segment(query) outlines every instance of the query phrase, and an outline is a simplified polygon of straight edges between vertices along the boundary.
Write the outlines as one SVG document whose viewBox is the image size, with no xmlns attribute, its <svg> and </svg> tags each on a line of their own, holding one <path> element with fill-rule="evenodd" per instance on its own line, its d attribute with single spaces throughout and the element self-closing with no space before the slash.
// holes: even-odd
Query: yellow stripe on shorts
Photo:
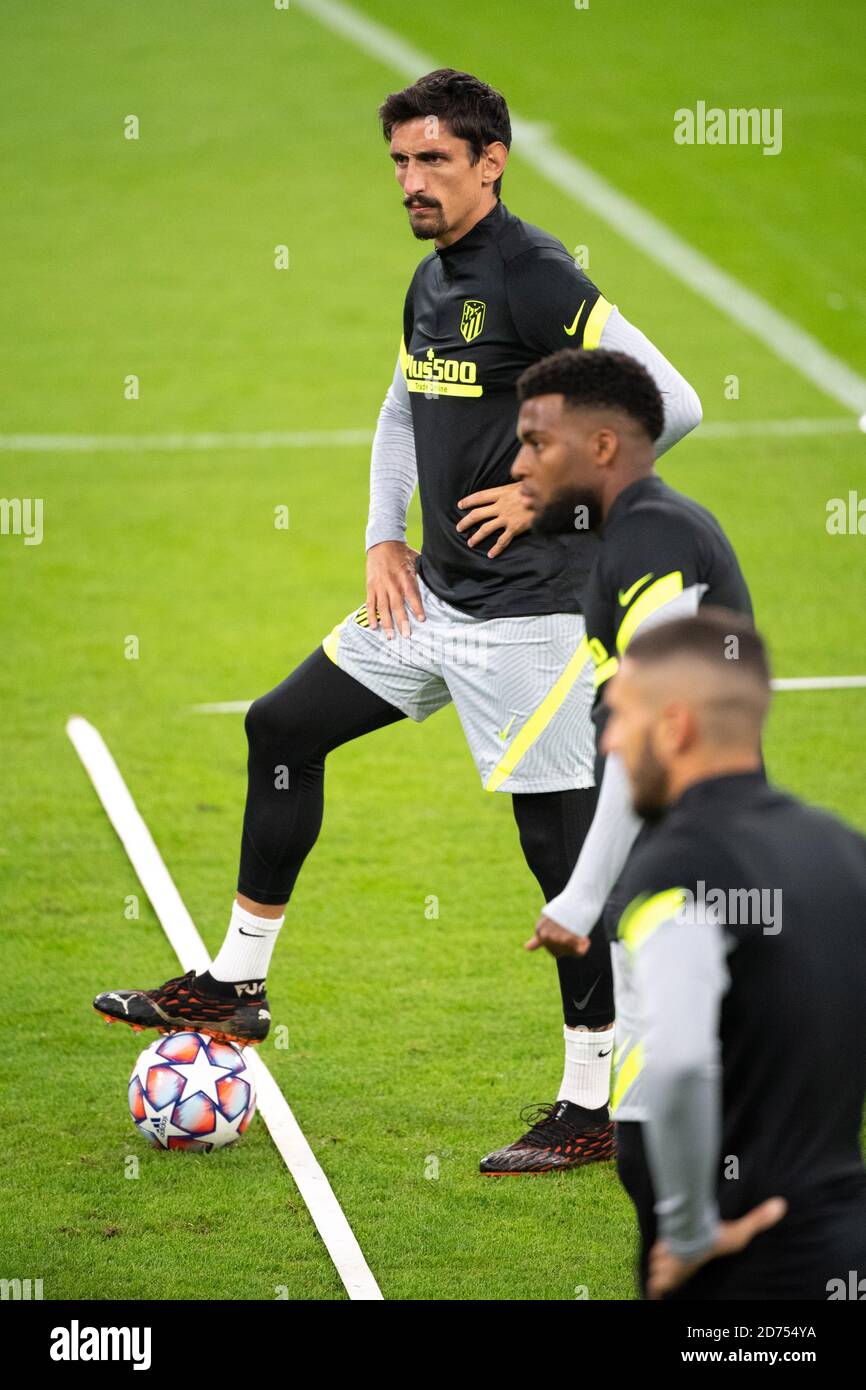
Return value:
<svg viewBox="0 0 866 1390">
<path fill-rule="evenodd" d="M 610 1111 L 612 1116 L 625 1098 L 626 1093 L 636 1080 L 644 1065 L 643 1043 L 637 1043 L 626 1056 L 615 1076 L 611 1096 Z"/>
<path fill-rule="evenodd" d="M 590 657 L 588 642 L 585 636 L 561 674 L 541 703 L 514 737 L 502 759 L 494 770 L 484 787 L 488 791 L 496 791 L 513 772 L 520 761 L 549 724 L 563 703 Z"/>
<path fill-rule="evenodd" d="M 345 619 L 332 629 L 332 631 L 323 639 L 322 646 L 325 654 L 337 665 L 337 654 L 339 643 L 341 633 L 345 623 Z"/>
</svg>

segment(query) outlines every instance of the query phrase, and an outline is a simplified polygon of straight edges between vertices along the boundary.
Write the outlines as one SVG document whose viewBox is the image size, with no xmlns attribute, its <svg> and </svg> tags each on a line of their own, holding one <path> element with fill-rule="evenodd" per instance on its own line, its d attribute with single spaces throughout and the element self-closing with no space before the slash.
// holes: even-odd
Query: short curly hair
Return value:
<svg viewBox="0 0 866 1390">
<path fill-rule="evenodd" d="M 661 395 L 651 375 L 637 360 L 624 353 L 602 349 L 563 349 L 534 364 L 523 372 L 517 383 L 518 397 L 521 402 L 540 395 L 562 394 L 568 406 L 609 406 L 623 411 L 642 426 L 652 441 L 656 441 L 664 429 L 664 409 Z"/>
</svg>

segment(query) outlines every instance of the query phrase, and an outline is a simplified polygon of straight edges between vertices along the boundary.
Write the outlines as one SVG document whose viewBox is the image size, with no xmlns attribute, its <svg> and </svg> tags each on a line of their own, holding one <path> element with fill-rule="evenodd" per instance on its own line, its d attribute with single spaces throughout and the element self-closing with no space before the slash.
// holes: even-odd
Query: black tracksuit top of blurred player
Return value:
<svg viewBox="0 0 866 1390">
<path fill-rule="evenodd" d="M 595 666 L 596 696 L 594 719 L 600 736 L 606 711 L 601 699 L 606 681 L 613 675 L 633 633 L 642 620 L 681 593 L 697 587 L 699 603 L 721 606 L 752 617 L 751 599 L 736 554 L 716 518 L 697 502 L 669 487 L 658 475 L 652 474 L 629 485 L 616 498 L 605 520 L 602 546 L 581 596 L 590 653 Z"/>
<path fill-rule="evenodd" d="M 469 533 L 458 533 L 459 500 L 473 492 L 513 482 L 509 472 L 518 451 L 516 380 L 525 368 L 561 347 L 596 346 L 594 328 L 609 306 L 558 240 L 513 216 L 501 202 L 454 245 L 433 252 L 419 263 L 406 296 L 401 360 L 410 394 L 423 522 L 423 544 L 419 572 L 434 594 L 478 618 L 580 611 L 579 593 L 597 549 L 597 537 L 587 534 L 550 539 L 523 532 L 492 562 L 487 555 L 495 536 L 473 549 L 468 546 Z M 598 300 L 600 304 L 586 341 L 588 320 Z"/>
<path fill-rule="evenodd" d="M 699 894 L 762 889 L 779 893 L 780 918 L 769 932 L 761 921 L 731 922 L 731 916 L 758 917 L 758 913 L 727 913 L 729 986 L 723 997 L 718 1027 L 721 1044 L 722 1123 L 717 1193 L 721 1219 L 734 1220 L 768 1197 L 780 1195 L 789 1201 L 789 1216 L 740 1255 L 708 1264 L 682 1292 L 685 1297 L 719 1296 L 731 1272 L 729 1297 L 737 1297 L 738 1270 L 777 1265 L 776 1276 L 762 1282 L 765 1297 L 826 1297 L 826 1293 L 807 1291 L 810 1277 L 847 1276 L 848 1266 L 826 1268 L 828 1251 L 838 1243 L 841 1260 L 849 1222 L 851 1257 L 863 1258 L 866 1233 L 866 1181 L 859 1139 L 866 1084 L 866 839 L 840 821 L 767 784 L 762 771 L 711 778 L 687 788 L 643 846 L 633 852 L 622 881 L 626 901 L 682 887 Z M 725 1155 L 738 1158 L 736 1181 L 725 1171 Z"/>
</svg>

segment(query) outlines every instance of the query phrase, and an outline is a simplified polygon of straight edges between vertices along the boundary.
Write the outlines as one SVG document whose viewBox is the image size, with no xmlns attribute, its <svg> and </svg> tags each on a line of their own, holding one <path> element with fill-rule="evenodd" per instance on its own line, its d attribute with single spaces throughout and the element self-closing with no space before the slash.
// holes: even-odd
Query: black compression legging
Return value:
<svg viewBox="0 0 866 1390">
<path fill-rule="evenodd" d="M 330 751 L 357 737 L 405 718 L 403 713 L 336 666 L 319 647 L 279 685 L 251 705 L 245 723 L 249 747 L 248 782 L 237 891 L 257 903 L 279 905 L 289 900 L 303 863 L 318 838 L 323 816 L 325 757 Z M 594 790 L 514 795 L 513 804 L 524 854 L 547 899 L 560 892 L 569 877 L 594 810 Z M 609 958 L 599 931 L 587 956 L 558 962 L 565 1019 L 571 1025 L 599 1026 L 613 1018 Z"/>
<path fill-rule="evenodd" d="M 538 882 L 546 901 L 557 895 L 567 883 L 594 815 L 597 796 L 595 788 L 535 794 L 513 794 L 512 801 L 524 856 Z M 567 1026 L 602 1027 L 614 1018 L 613 985 L 608 942 L 600 922 L 591 933 L 589 952 L 581 957 L 565 957 L 557 960 L 564 1019 Z"/>
<path fill-rule="evenodd" d="M 298 668 L 266 695 L 252 702 L 244 724 L 248 740 L 248 787 L 241 848 L 238 891 L 255 902 L 278 905 L 288 901 L 302 865 L 318 836 L 323 818 L 325 757 L 331 750 L 355 738 L 407 717 L 400 711 L 340 669 L 318 647 Z"/>
</svg>

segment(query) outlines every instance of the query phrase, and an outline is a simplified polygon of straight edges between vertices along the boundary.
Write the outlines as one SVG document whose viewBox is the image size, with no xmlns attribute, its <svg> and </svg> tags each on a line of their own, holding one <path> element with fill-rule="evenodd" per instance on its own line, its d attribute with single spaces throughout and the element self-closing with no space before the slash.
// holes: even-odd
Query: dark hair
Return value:
<svg viewBox="0 0 866 1390">
<path fill-rule="evenodd" d="M 563 349 L 532 365 L 518 378 L 517 387 L 519 401 L 546 394 L 562 394 L 570 407 L 605 406 L 622 410 L 641 425 L 654 442 L 664 429 L 664 410 L 661 395 L 651 375 L 638 361 L 624 353 L 602 349 Z"/>
<path fill-rule="evenodd" d="M 429 73 L 410 86 L 387 97 L 379 109 L 384 138 L 390 140 L 394 126 L 413 119 L 435 116 L 447 122 L 453 134 L 469 143 L 473 164 L 477 163 L 488 143 L 500 142 L 510 149 L 512 135 L 508 108 L 503 96 L 481 80 L 467 73 L 448 68 L 443 68 Z M 498 198 L 501 186 L 501 178 L 494 183 L 493 190 Z"/>
<path fill-rule="evenodd" d="M 701 607 L 697 615 L 661 623 L 635 636 L 628 646 L 626 656 L 629 661 L 656 663 L 681 655 L 707 662 L 724 671 L 737 670 L 752 677 L 769 692 L 770 668 L 766 646 L 749 616 L 716 606 Z"/>
</svg>

